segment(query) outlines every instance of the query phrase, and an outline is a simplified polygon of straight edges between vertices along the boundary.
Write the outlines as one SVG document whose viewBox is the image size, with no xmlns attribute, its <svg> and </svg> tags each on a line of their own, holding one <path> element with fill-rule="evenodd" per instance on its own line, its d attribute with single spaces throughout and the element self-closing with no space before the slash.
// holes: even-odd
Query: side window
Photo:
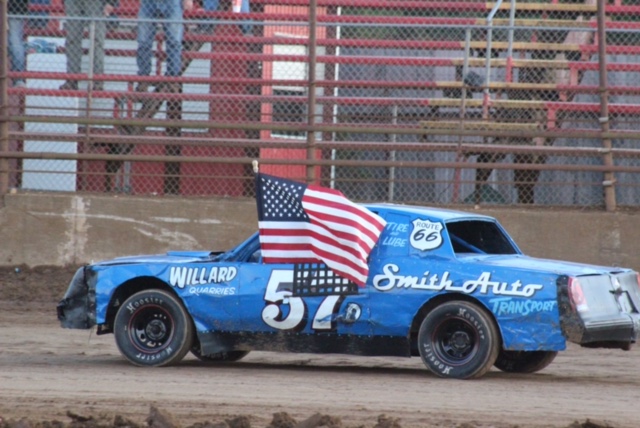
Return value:
<svg viewBox="0 0 640 428">
<path fill-rule="evenodd" d="M 454 250 L 456 254 L 468 253 L 483 254 L 517 254 L 516 250 L 509 240 L 495 223 L 486 221 L 477 221 L 464 221 L 452 222 L 447 224 L 447 229 L 452 241 Z"/>
</svg>

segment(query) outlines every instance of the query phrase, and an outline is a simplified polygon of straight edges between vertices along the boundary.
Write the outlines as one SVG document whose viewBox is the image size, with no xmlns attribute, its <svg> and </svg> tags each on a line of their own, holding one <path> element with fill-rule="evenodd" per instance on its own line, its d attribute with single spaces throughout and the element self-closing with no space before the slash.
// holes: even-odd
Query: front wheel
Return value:
<svg viewBox="0 0 640 428">
<path fill-rule="evenodd" d="M 547 367 L 554 360 L 558 353 L 557 351 L 514 351 L 502 350 L 499 354 L 494 366 L 504 372 L 513 373 L 533 373 L 541 370 Z"/>
<path fill-rule="evenodd" d="M 160 290 L 146 290 L 137 293 L 128 298 L 122 305 L 116 315 L 114 325 L 114 332 L 116 343 L 122 355 L 133 364 L 140 366 L 164 366 L 178 363 L 190 350 L 193 339 L 193 325 L 190 317 L 181 302 L 170 293 Z"/>
<path fill-rule="evenodd" d="M 497 327 L 489 315 L 482 309 L 475 304 L 463 301 L 451 301 L 437 306 L 427 314 L 421 325 L 418 336 L 418 343 L 420 355 L 425 365 L 435 374 L 440 377 L 464 379 L 478 378 L 485 374 L 492 367 L 499 353 L 501 342 Z"/>
</svg>

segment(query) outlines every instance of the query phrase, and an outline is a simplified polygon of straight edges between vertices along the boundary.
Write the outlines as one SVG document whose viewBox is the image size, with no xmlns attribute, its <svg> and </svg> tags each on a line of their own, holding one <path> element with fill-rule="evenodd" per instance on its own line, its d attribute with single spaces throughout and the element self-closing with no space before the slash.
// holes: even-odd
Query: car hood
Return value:
<svg viewBox="0 0 640 428">
<path fill-rule="evenodd" d="M 481 264 L 488 267 L 516 269 L 576 276 L 585 275 L 593 275 L 617 273 L 630 270 L 624 268 L 603 266 L 539 258 L 522 255 L 475 255 L 459 256 L 461 261 Z M 165 254 L 129 256 L 93 263 L 94 266 L 106 266 L 132 264 L 162 264 L 193 263 L 203 261 L 212 261 L 219 253 L 204 251 L 170 251 Z"/>
<path fill-rule="evenodd" d="M 132 264 L 164 264 L 187 263 L 211 260 L 216 253 L 205 251 L 170 251 L 165 254 L 149 255 L 143 255 L 119 257 L 113 259 L 92 263 L 93 266 L 106 266 Z"/>
<path fill-rule="evenodd" d="M 484 255 L 480 256 L 475 255 L 467 257 L 461 257 L 461 260 L 465 260 L 469 262 L 476 262 L 486 266 L 545 272 L 575 276 L 586 275 L 593 275 L 617 273 L 629 270 L 624 268 L 602 266 L 580 263 L 537 258 L 521 255 Z"/>
</svg>

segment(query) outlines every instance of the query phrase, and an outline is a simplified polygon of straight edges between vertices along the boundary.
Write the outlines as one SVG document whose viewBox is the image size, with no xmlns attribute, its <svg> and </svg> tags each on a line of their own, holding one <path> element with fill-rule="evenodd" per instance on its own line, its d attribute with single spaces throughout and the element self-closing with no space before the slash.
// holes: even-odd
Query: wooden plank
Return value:
<svg viewBox="0 0 640 428">
<path fill-rule="evenodd" d="M 584 45 L 572 43 L 551 43 L 529 42 L 515 42 L 511 44 L 514 51 L 523 51 L 541 50 L 548 51 L 567 52 L 574 51 L 581 52 L 583 47 L 588 45 Z M 510 45 L 506 42 L 493 42 L 491 46 L 493 50 L 507 50 Z M 487 41 L 474 41 L 469 45 L 473 49 L 477 49 L 486 50 L 487 45 Z M 461 47 L 464 47 L 461 41 Z"/>
<path fill-rule="evenodd" d="M 519 27 L 537 27 L 566 28 L 595 29 L 598 24 L 587 21 L 580 21 L 565 19 L 546 19 L 542 18 L 536 19 L 524 19 L 514 18 L 514 26 Z M 504 26 L 506 27 L 510 25 L 510 20 L 498 18 L 492 21 L 494 29 Z M 476 25 L 481 26 L 486 25 L 486 19 L 476 19 Z"/>
<path fill-rule="evenodd" d="M 547 104 L 545 101 L 529 100 L 494 100 L 490 101 L 490 108 L 502 108 L 525 109 L 534 109 L 543 110 L 547 108 Z M 461 99 L 449 98 L 434 98 L 429 100 L 428 105 L 434 107 L 460 107 L 461 103 Z M 482 99 L 468 99 L 464 102 L 467 108 L 481 108 L 484 104 Z"/>
<path fill-rule="evenodd" d="M 516 2 L 516 9 L 518 12 L 525 11 L 557 12 L 569 12 L 590 13 L 595 14 L 597 11 L 597 5 L 576 4 L 574 3 L 569 4 L 565 3 L 545 3 L 541 2 L 535 3 L 530 3 Z M 511 6 L 509 2 L 503 2 L 500 8 L 502 10 L 509 10 Z M 487 3 L 488 9 L 493 7 L 494 3 Z"/>
<path fill-rule="evenodd" d="M 512 67 L 546 68 L 568 68 L 569 61 L 543 60 L 528 60 L 512 59 Z M 507 66 L 507 59 L 493 58 L 489 60 L 491 68 L 501 68 Z M 469 58 L 468 63 L 469 67 L 484 67 L 486 64 L 486 59 L 482 58 Z M 452 58 L 450 61 L 452 66 L 464 66 L 464 58 Z"/>
<path fill-rule="evenodd" d="M 508 131 L 517 131 L 521 130 L 532 131 L 540 129 L 540 125 L 537 123 L 521 123 L 505 122 L 483 121 L 422 121 L 419 123 L 422 128 L 437 129 L 466 130 L 485 130 Z"/>
<path fill-rule="evenodd" d="M 525 90 L 538 91 L 542 90 L 546 91 L 553 90 L 567 90 L 566 85 L 564 86 L 552 83 L 532 83 L 510 82 L 489 82 L 489 89 L 500 90 Z M 440 81 L 434 82 L 436 88 L 463 88 L 463 82 L 457 81 Z M 575 89 L 579 89 L 579 87 L 575 85 Z M 485 84 L 480 87 L 484 88 Z"/>
</svg>

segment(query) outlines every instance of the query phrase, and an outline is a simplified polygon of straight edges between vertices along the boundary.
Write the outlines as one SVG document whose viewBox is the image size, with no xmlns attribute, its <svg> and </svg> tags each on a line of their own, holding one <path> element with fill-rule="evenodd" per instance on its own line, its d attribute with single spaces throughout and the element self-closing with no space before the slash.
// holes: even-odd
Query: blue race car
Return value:
<svg viewBox="0 0 640 428">
<path fill-rule="evenodd" d="M 368 276 L 363 287 L 339 275 L 322 263 L 264 263 L 258 232 L 229 252 L 171 251 L 164 255 L 125 257 L 84 266 L 77 271 L 57 309 L 61 327 L 87 329 L 97 326 L 97 334 L 113 333 L 119 350 L 126 359 L 138 366 L 163 366 L 177 363 L 190 351 L 203 361 L 238 361 L 253 350 L 317 353 L 341 353 L 368 356 L 420 356 L 426 367 L 437 376 L 451 378 L 478 378 L 494 367 L 506 372 L 531 373 L 544 369 L 570 341 L 586 347 L 630 349 L 640 336 L 640 280 L 637 271 L 525 257 L 496 219 L 484 215 L 440 209 L 386 204 L 372 204 L 364 206 L 387 223 L 368 257 Z"/>
</svg>

